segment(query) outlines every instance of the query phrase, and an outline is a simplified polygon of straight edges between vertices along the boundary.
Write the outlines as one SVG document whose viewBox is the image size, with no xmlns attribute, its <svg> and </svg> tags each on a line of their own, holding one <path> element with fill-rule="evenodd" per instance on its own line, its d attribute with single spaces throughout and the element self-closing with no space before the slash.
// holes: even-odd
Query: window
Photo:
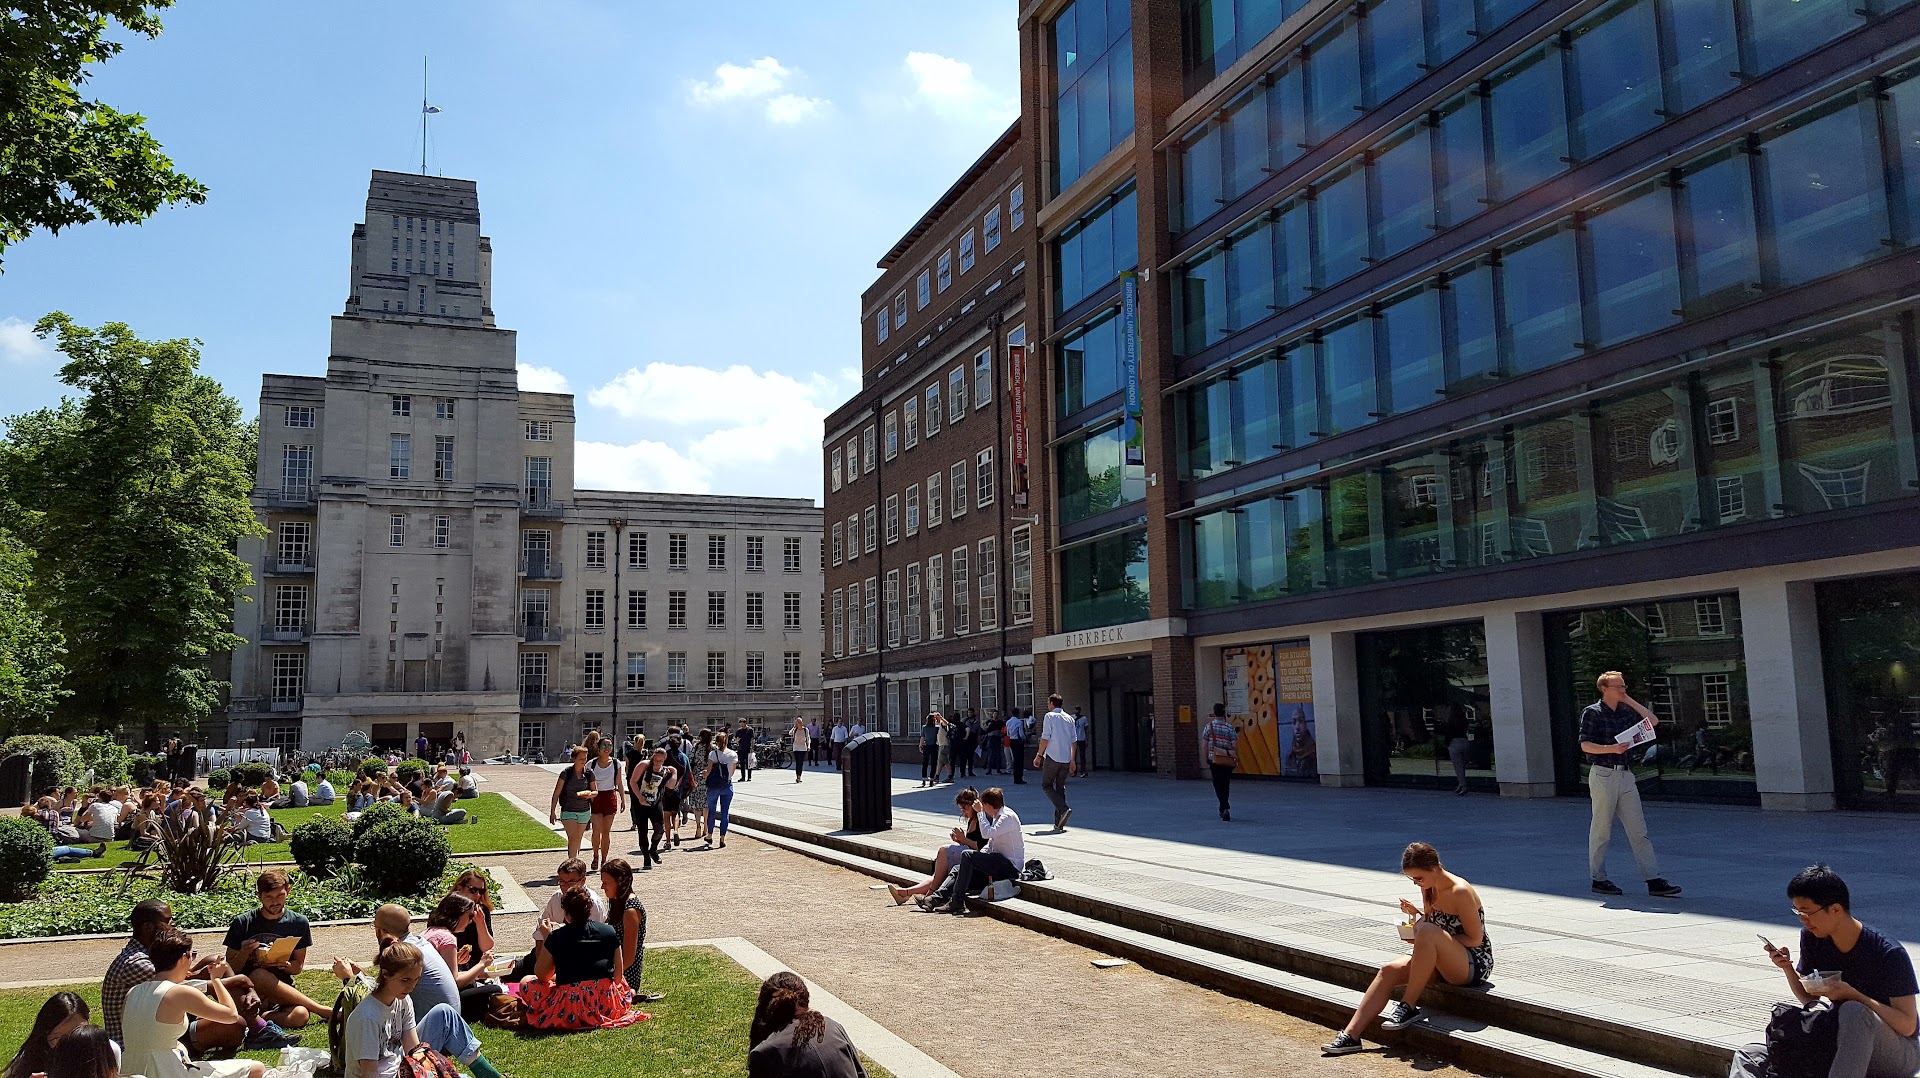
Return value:
<svg viewBox="0 0 1920 1078">
<path fill-rule="evenodd" d="M 709 651 L 707 655 L 707 675 L 706 686 L 709 691 L 719 691 L 726 689 L 726 655 L 722 652 L 715 652 Z"/>
<path fill-rule="evenodd" d="M 907 318 L 907 297 L 904 291 L 895 296 L 894 305 L 893 327 L 897 329 L 903 326 Z"/>
<path fill-rule="evenodd" d="M 390 459 L 389 478 L 402 480 L 410 478 L 410 436 L 405 434 L 391 434 L 390 439 Z"/>
<path fill-rule="evenodd" d="M 864 511 L 864 531 L 863 546 L 864 552 L 870 554 L 876 552 L 878 539 L 877 526 L 877 514 L 876 507 L 870 505 Z"/>
<path fill-rule="evenodd" d="M 930 271 L 922 270 L 916 279 L 916 310 L 923 309 L 929 305 L 931 298 L 931 280 Z"/>
<path fill-rule="evenodd" d="M 405 543 L 405 517 L 401 514 L 389 514 L 389 546 L 394 547 L 403 547 Z"/>
<path fill-rule="evenodd" d="M 554 440 L 553 423 L 549 420 L 527 420 L 525 424 L 525 440 L 532 441 L 544 441 L 549 442 Z"/>
<path fill-rule="evenodd" d="M 846 484 L 852 484 L 860 474 L 858 458 L 858 438 L 850 438 L 845 446 L 846 474 Z"/>
<path fill-rule="evenodd" d="M 950 251 L 943 251 L 937 258 L 937 283 L 939 292 L 944 292 L 951 286 L 952 278 L 952 256 Z"/>
<path fill-rule="evenodd" d="M 685 570 L 688 566 L 688 538 L 686 533 L 669 533 L 669 570 Z"/>
<path fill-rule="evenodd" d="M 1001 208 L 996 205 L 988 210 L 983 221 L 983 235 L 986 251 L 990 253 L 999 246 L 1001 237 Z"/>
<path fill-rule="evenodd" d="M 284 426 L 290 428 L 311 428 L 315 426 L 316 412 L 315 408 L 311 406 L 295 406 L 289 405 L 284 408 Z"/>
<path fill-rule="evenodd" d="M 888 495 L 885 504 L 885 541 L 889 544 L 897 543 L 900 535 L 900 499 L 898 495 Z"/>
<path fill-rule="evenodd" d="M 304 682 L 306 670 L 306 654 L 296 652 L 274 652 L 272 659 L 272 700 L 280 703 L 300 701 L 304 693 Z"/>
<path fill-rule="evenodd" d="M 1716 477 L 1715 483 L 1718 517 L 1720 524 L 1731 523 L 1746 519 L 1745 479 L 1742 475 Z"/>
<path fill-rule="evenodd" d="M 890 333 L 890 323 L 887 310 L 883 307 L 876 316 L 876 326 L 877 342 L 885 344 L 888 340 Z"/>
<path fill-rule="evenodd" d="M 906 572 L 906 598 L 905 631 L 906 642 L 910 644 L 919 642 L 922 638 L 921 567 L 918 562 L 908 565 Z"/>
<path fill-rule="evenodd" d="M 843 561 L 844 525 L 837 521 L 830 528 L 830 561 L 832 566 L 840 566 Z"/>
<path fill-rule="evenodd" d="M 956 520 L 965 514 L 968 508 L 969 476 L 967 463 L 963 461 L 951 466 L 949 478 L 949 503 L 948 512 L 950 517 Z"/>
<path fill-rule="evenodd" d="M 800 592 L 784 592 L 783 597 L 783 629 L 789 631 L 795 631 L 802 629 L 802 597 Z"/>
<path fill-rule="evenodd" d="M 764 571 L 764 537 L 759 535 L 747 535 L 745 539 L 745 568 L 749 571 Z"/>
<path fill-rule="evenodd" d="M 682 691 L 686 690 L 687 666 L 687 652 L 671 651 L 667 653 L 668 671 L 668 682 L 667 687 L 669 691 Z"/>
<path fill-rule="evenodd" d="M 764 670 L 765 658 L 763 652 L 750 651 L 745 654 L 745 688 L 749 691 L 764 691 Z"/>
<path fill-rule="evenodd" d="M 710 571 L 723 571 L 726 567 L 726 536 L 722 534 L 708 534 L 708 566 Z"/>
<path fill-rule="evenodd" d="M 970 632 L 971 596 L 969 590 L 968 565 L 968 546 L 953 547 L 950 557 L 951 585 L 954 607 L 953 629 L 956 636 Z"/>
<path fill-rule="evenodd" d="M 1016 184 L 1012 189 L 1009 196 L 1009 216 L 1010 230 L 1017 230 L 1024 223 L 1024 184 Z"/>
<path fill-rule="evenodd" d="M 1727 397 L 1709 401 L 1706 410 L 1706 427 L 1710 444 L 1719 445 L 1736 442 L 1740 439 L 1741 431 L 1736 398 Z"/>
<path fill-rule="evenodd" d="M 916 396 L 909 395 L 903 403 L 902 410 L 904 434 L 904 449 L 910 450 L 918 444 L 919 439 L 918 408 L 919 402 Z"/>
<path fill-rule="evenodd" d="M 982 507 L 992 504 L 995 494 L 995 473 L 993 463 L 993 450 L 989 448 L 980 451 L 976 457 L 976 490 L 975 505 Z"/>
<path fill-rule="evenodd" d="M 942 507 L 941 473 L 936 472 L 926 478 L 926 526 L 930 529 L 940 524 Z"/>
<path fill-rule="evenodd" d="M 524 755 L 530 755 L 537 751 L 544 753 L 545 743 L 546 721 L 524 719 L 519 722 L 518 738 L 519 752 Z"/>
<path fill-rule="evenodd" d="M 837 658 L 844 654 L 844 610 L 845 594 L 843 589 L 833 589 L 830 599 L 830 642 L 831 654 Z"/>
<path fill-rule="evenodd" d="M 992 373 L 992 349 L 985 349 L 976 355 L 973 367 L 973 393 L 975 409 L 985 408 L 993 396 Z"/>
<path fill-rule="evenodd" d="M 978 705 L 982 712 L 991 712 L 998 709 L 999 690 L 998 671 L 994 669 L 983 669 L 979 675 L 979 692 Z"/>
<path fill-rule="evenodd" d="M 876 577 L 868 577 L 865 582 L 864 597 L 865 610 L 863 639 L 869 652 L 878 652 L 879 646 L 877 611 L 878 589 Z"/>
<path fill-rule="evenodd" d="M 629 590 L 626 599 L 626 626 L 630 629 L 643 629 L 647 627 L 647 592 L 643 590 Z"/>
<path fill-rule="evenodd" d="M 1696 626 L 1700 636 L 1722 636 L 1727 634 L 1727 627 L 1721 599 L 1717 596 L 1694 599 L 1694 606 Z"/>
<path fill-rule="evenodd" d="M 727 593 L 723 591 L 708 591 L 706 603 L 707 615 L 706 623 L 708 629 L 724 629 L 726 621 L 726 605 Z"/>
<path fill-rule="evenodd" d="M 1775 244 L 1778 276 L 1783 284 L 1797 284 L 1869 260 L 1882 250 L 1883 239 L 1888 238 L 1881 157 L 1876 141 L 1872 106 L 1851 94 L 1843 107 L 1825 106 L 1775 126 L 1766 136 L 1760 157 L 1766 179 L 1764 187 L 1776 233 Z"/>
<path fill-rule="evenodd" d="M 908 536 L 918 535 L 919 525 L 919 484 L 910 485 L 905 494 L 905 531 Z"/>
<path fill-rule="evenodd" d="M 604 570 L 607 566 L 607 532 L 599 530 L 589 530 L 585 537 L 585 564 L 587 568 Z"/>
<path fill-rule="evenodd" d="M 278 563 L 282 565 L 310 565 L 312 546 L 312 521 L 281 521 L 278 526 Z"/>
<path fill-rule="evenodd" d="M 642 652 L 628 652 L 626 658 L 626 690 L 630 692 L 643 691 L 646 687 L 646 654 Z"/>
<path fill-rule="evenodd" d="M 393 417 L 411 417 L 411 397 L 407 395 L 392 395 L 390 399 L 390 412 Z"/>
<path fill-rule="evenodd" d="M 829 463 L 831 490 L 835 492 L 839 491 L 843 485 L 842 460 L 837 448 L 829 452 Z"/>
<path fill-rule="evenodd" d="M 436 402 L 436 419 L 445 421 L 455 419 L 455 400 L 448 398 L 438 398 Z"/>
<path fill-rule="evenodd" d="M 950 425 L 956 423 L 963 419 L 966 412 L 966 395 L 967 377 L 965 367 L 952 369 L 948 378 L 948 421 Z"/>
<path fill-rule="evenodd" d="M 1705 722 L 1708 727 L 1718 729 L 1732 726 L 1732 712 L 1730 675 L 1724 673 L 1702 674 L 1702 700 Z"/>
<path fill-rule="evenodd" d="M 859 582 L 855 581 L 847 587 L 847 641 L 848 653 L 854 655 L 860 654 L 864 643 L 863 620 L 861 601 L 862 590 Z"/>
<path fill-rule="evenodd" d="M 1659 604 L 1655 603 L 1645 606 L 1645 624 L 1650 639 L 1657 641 L 1666 639 L 1668 634 L 1663 611 Z"/>
<path fill-rule="evenodd" d="M 588 631 L 597 631 L 605 629 L 606 619 L 606 591 L 602 589 L 588 589 L 585 593 L 585 603 L 583 615 L 583 627 Z"/>
<path fill-rule="evenodd" d="M 668 628 L 687 628 L 687 592 L 683 590 L 669 590 Z"/>
<path fill-rule="evenodd" d="M 1013 670 L 1014 696 L 1014 706 L 1023 709 L 1032 709 L 1034 697 L 1033 688 L 1033 671 L 1031 666 L 1015 666 Z"/>
<path fill-rule="evenodd" d="M 802 688 L 801 653 L 794 651 L 783 652 L 783 689 L 796 690 Z"/>
<path fill-rule="evenodd" d="M 928 619 L 928 638 L 932 640 L 944 639 L 945 632 L 944 560 L 941 555 L 931 555 L 926 564 L 926 576 Z"/>
<path fill-rule="evenodd" d="M 899 451 L 899 430 L 897 413 L 890 411 L 885 415 L 883 422 L 884 432 L 884 455 L 886 460 L 891 461 L 895 459 Z"/>
<path fill-rule="evenodd" d="M 582 658 L 582 692 L 590 694 L 605 692 L 605 652 L 584 652 Z"/>
<path fill-rule="evenodd" d="M 647 569 L 647 535 L 643 531 L 628 534 L 628 568 L 643 571 Z"/>
<path fill-rule="evenodd" d="M 973 268 L 975 261 L 975 244 L 973 231 L 970 229 L 962 235 L 959 244 L 959 256 L 960 270 L 963 274 Z"/>
<path fill-rule="evenodd" d="M 435 527 L 434 546 L 438 548 L 445 548 L 449 546 L 451 517 L 444 515 L 438 515 L 434 517 Z"/>
<path fill-rule="evenodd" d="M 996 629 L 998 622 L 998 602 L 997 581 L 998 565 L 996 539 L 989 537 L 979 540 L 977 546 L 978 554 L 975 566 L 978 599 L 979 627 L 983 630 Z"/>
<path fill-rule="evenodd" d="M 1013 530 L 1010 538 L 1011 572 L 1009 603 L 1009 614 L 1011 623 L 1017 625 L 1032 622 L 1032 571 L 1031 526 L 1023 525 Z"/>
<path fill-rule="evenodd" d="M 836 688 L 832 690 L 832 700 L 831 711 L 833 723 L 837 725 L 842 723 L 844 715 L 844 689 Z"/>
<path fill-rule="evenodd" d="M 548 457 L 527 457 L 525 461 L 525 492 L 526 504 L 531 508 L 548 508 L 552 506 L 551 492 L 552 478 L 552 459 Z"/>
<path fill-rule="evenodd" d="M 749 629 L 764 629 L 764 592 L 753 591 L 746 593 L 745 625 Z"/>
<path fill-rule="evenodd" d="M 900 647 L 902 626 L 900 600 L 900 571 L 896 569 L 888 572 L 886 578 L 886 585 L 887 647 Z"/>
<path fill-rule="evenodd" d="M 802 571 L 802 542 L 801 537 L 793 536 L 783 537 L 783 572 L 796 573 Z"/>
<path fill-rule="evenodd" d="M 940 429 L 941 412 L 940 399 L 940 385 L 937 380 L 925 389 L 925 406 L 924 433 L 930 440 Z"/>
<path fill-rule="evenodd" d="M 863 474 L 870 474 L 874 471 L 875 463 L 875 428 L 870 426 L 862 432 L 862 454 Z"/>
<path fill-rule="evenodd" d="M 1110 284 L 1121 272 L 1138 264 L 1137 200 L 1134 185 L 1129 184 L 1095 205 L 1086 216 L 1068 226 L 1051 247 L 1056 271 L 1055 292 L 1056 310 L 1065 311 Z"/>
<path fill-rule="evenodd" d="M 455 463 L 454 436 L 435 436 L 434 479 L 440 482 L 449 482 L 453 480 Z"/>
<path fill-rule="evenodd" d="M 297 632 L 304 629 L 307 622 L 308 600 L 308 588 L 304 585 L 277 585 L 275 591 L 274 628 L 279 632 Z"/>
</svg>

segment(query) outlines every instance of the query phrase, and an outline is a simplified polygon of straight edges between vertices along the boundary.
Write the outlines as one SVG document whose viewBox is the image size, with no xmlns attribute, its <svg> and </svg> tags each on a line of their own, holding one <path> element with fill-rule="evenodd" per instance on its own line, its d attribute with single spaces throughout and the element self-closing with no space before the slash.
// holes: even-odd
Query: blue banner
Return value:
<svg viewBox="0 0 1920 1078">
<path fill-rule="evenodd" d="M 1123 288 L 1121 318 L 1123 375 L 1126 387 L 1124 427 L 1125 449 L 1125 465 L 1144 466 L 1144 454 L 1140 375 L 1139 368 L 1137 317 L 1138 281 L 1135 272 L 1127 271 L 1121 275 Z"/>
</svg>

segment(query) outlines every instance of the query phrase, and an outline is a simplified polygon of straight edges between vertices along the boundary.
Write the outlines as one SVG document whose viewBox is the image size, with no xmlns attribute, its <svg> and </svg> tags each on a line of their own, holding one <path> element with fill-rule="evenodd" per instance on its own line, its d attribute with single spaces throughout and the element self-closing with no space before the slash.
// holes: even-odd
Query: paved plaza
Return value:
<svg viewBox="0 0 1920 1078">
<path fill-rule="evenodd" d="M 1607 900 L 1589 893 L 1586 865 L 1588 805 L 1584 799 L 1517 800 L 1388 789 L 1347 789 L 1253 781 L 1234 784 L 1232 823 L 1218 821 L 1210 785 L 1115 773 L 1070 782 L 1071 827 L 1057 834 L 1035 773 L 1024 786 L 1005 785 L 1010 804 L 1026 823 L 1028 857 L 1042 858 L 1059 882 L 1190 909 L 1197 919 L 1360 962 L 1380 963 L 1402 951 L 1393 929 L 1399 897 L 1416 898 L 1397 870 L 1400 849 L 1415 838 L 1435 844 L 1448 867 L 1477 885 L 1496 954 L 1495 986 L 1501 993 L 1729 1047 L 1759 1039 L 1770 1004 L 1787 996 L 1781 977 L 1762 955 L 1756 933 L 1793 947 L 1799 934 L 1783 889 L 1791 874 L 1813 861 L 1828 861 L 1850 882 L 1857 914 L 1920 953 L 1920 908 L 1912 901 L 1920 867 L 1909 818 L 1851 813 L 1792 815 L 1745 808 L 1648 803 L 1650 825 L 1664 874 L 1686 889 L 1680 899 L 1653 899 L 1640 886 L 1623 836 L 1617 836 L 1609 864 L 1628 895 Z M 829 832 L 839 829 L 840 783 L 830 767 L 795 785 L 790 772 L 763 771 L 738 789 L 733 811 Z M 894 768 L 894 829 L 872 839 L 929 854 L 953 824 L 952 787 L 918 788 L 916 767 Z M 982 788 L 1012 779 L 982 774 L 968 781 Z"/>
</svg>

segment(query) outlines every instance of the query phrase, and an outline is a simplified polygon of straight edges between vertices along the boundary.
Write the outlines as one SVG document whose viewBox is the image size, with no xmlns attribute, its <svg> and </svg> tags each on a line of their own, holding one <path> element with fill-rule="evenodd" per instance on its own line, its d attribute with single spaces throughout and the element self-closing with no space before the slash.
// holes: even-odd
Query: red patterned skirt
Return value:
<svg viewBox="0 0 1920 1078">
<path fill-rule="evenodd" d="M 534 979 L 524 982 L 518 995 L 524 1007 L 525 1023 L 528 1028 L 552 1030 L 582 1030 L 618 1028 L 649 1019 L 651 1015 L 633 1008 L 633 991 L 621 977 L 565 985 Z"/>
</svg>

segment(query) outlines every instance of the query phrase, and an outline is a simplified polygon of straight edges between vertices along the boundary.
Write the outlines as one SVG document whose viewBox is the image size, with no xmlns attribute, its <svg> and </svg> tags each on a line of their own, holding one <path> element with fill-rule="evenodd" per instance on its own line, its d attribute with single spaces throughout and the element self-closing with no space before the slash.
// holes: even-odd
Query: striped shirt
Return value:
<svg viewBox="0 0 1920 1078">
<path fill-rule="evenodd" d="M 1203 750 L 1209 764 L 1213 763 L 1216 755 L 1231 757 L 1237 753 L 1237 745 L 1238 731 L 1224 718 L 1215 716 L 1209 722 L 1203 731 Z"/>
</svg>

